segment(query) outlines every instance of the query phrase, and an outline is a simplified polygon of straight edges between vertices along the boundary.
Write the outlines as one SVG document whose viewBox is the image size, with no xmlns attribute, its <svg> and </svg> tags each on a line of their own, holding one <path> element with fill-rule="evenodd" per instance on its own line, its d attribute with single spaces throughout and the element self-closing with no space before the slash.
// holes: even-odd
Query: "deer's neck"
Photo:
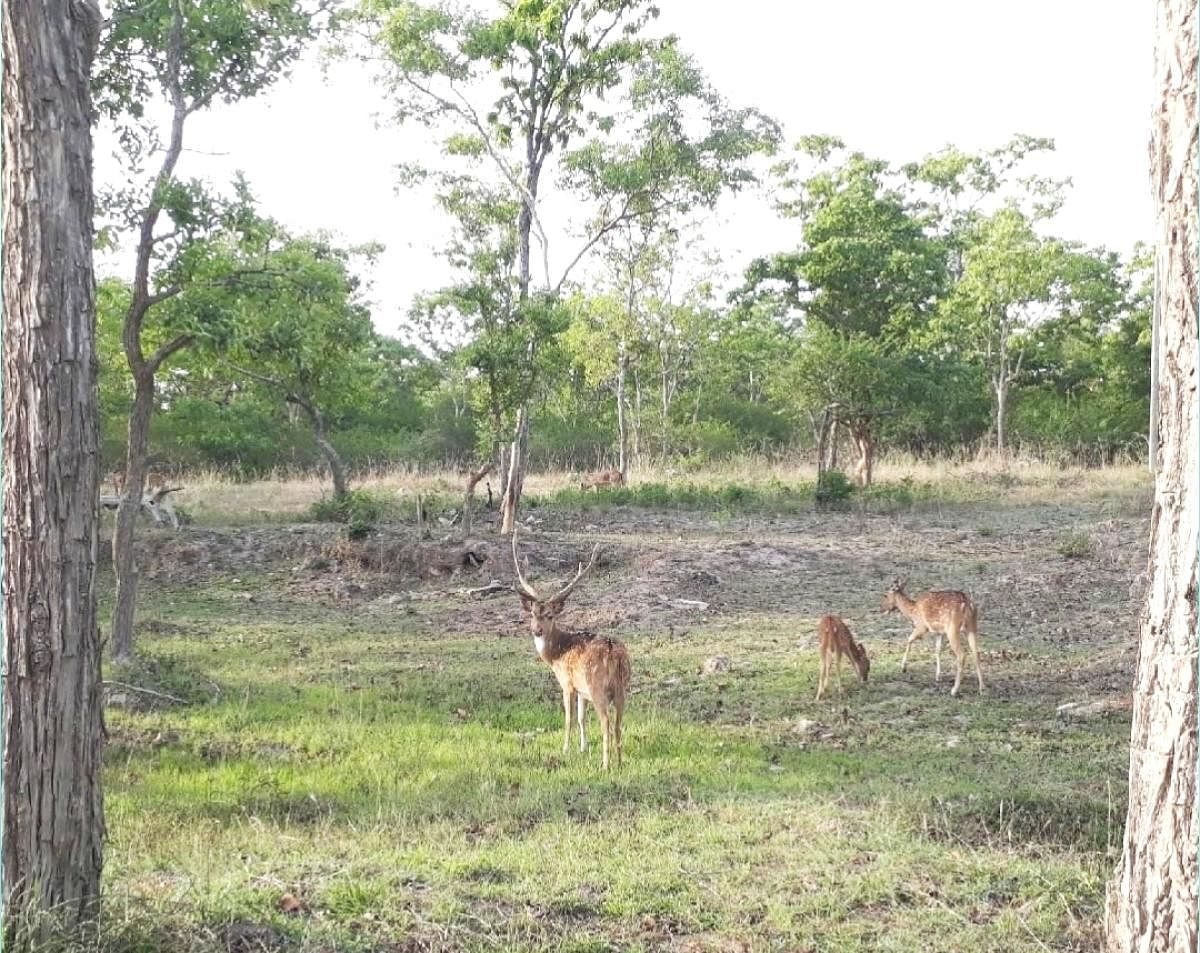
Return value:
<svg viewBox="0 0 1200 953">
<path fill-rule="evenodd" d="M 913 620 L 917 611 L 917 601 L 905 594 L 898 592 L 895 596 L 897 607 L 908 619 Z"/>
<path fill-rule="evenodd" d="M 568 640 L 564 637 L 570 634 L 568 630 L 561 629 L 556 623 L 546 632 L 536 634 L 533 638 L 535 650 L 541 659 L 551 665 L 566 649 Z"/>
</svg>

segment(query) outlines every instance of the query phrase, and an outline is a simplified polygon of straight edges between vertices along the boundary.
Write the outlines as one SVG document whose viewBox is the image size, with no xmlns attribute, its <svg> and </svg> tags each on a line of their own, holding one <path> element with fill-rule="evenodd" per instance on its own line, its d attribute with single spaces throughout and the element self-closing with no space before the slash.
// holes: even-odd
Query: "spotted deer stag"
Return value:
<svg viewBox="0 0 1200 953">
<path fill-rule="evenodd" d="M 974 661 L 980 694 L 984 687 L 979 661 L 977 642 L 978 632 L 978 610 L 968 594 L 955 590 L 925 592 L 914 599 L 904 592 L 905 580 L 897 578 L 884 596 L 881 607 L 884 612 L 898 611 L 913 623 L 913 629 L 907 641 L 901 665 L 901 672 L 906 670 L 909 651 L 914 642 L 930 632 L 934 634 L 935 654 L 935 683 L 940 682 L 942 641 L 945 636 L 956 658 L 956 675 L 951 695 L 956 697 L 960 691 L 965 655 L 961 635 L 966 635 Z"/>
<path fill-rule="evenodd" d="M 854 665 L 863 684 L 867 683 L 870 663 L 864 648 L 855 639 L 850 629 L 840 617 L 833 615 L 825 615 L 819 620 L 817 630 L 821 663 L 818 687 L 816 699 L 820 700 L 828 684 L 831 671 L 836 668 L 836 676 L 838 696 L 842 696 L 841 665 L 843 656 L 848 657 Z"/>
<path fill-rule="evenodd" d="M 544 598 L 531 586 L 522 573 L 515 531 L 512 541 L 512 553 L 516 575 L 515 586 L 529 620 L 535 649 L 540 659 L 551 667 L 562 690 L 565 720 L 564 753 L 569 750 L 573 710 L 577 721 L 581 753 L 587 749 L 585 726 L 586 702 L 591 701 L 599 719 L 603 738 L 603 769 L 609 770 L 611 748 L 619 767 L 622 759 L 622 720 L 632 668 L 628 652 L 620 640 L 564 627 L 557 623 L 568 596 L 595 565 L 599 552 L 596 546 L 587 565 L 580 564 L 574 578 L 551 598 Z"/>
<path fill-rule="evenodd" d="M 598 490 L 602 488 L 620 486 L 625 486 L 626 480 L 624 473 L 616 469 L 610 469 L 591 474 L 582 480 L 580 486 L 581 491 L 592 489 Z"/>
</svg>

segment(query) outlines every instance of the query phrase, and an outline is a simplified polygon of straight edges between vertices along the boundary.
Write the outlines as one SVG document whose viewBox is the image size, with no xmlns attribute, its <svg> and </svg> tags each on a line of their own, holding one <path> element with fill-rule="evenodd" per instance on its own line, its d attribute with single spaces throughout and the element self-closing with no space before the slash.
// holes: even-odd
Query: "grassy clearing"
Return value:
<svg viewBox="0 0 1200 953">
<path fill-rule="evenodd" d="M 1038 461 L 978 459 L 967 462 L 906 460 L 888 458 L 877 465 L 875 485 L 848 503 L 882 512 L 917 506 L 964 504 L 982 505 L 1086 502 L 1100 498 L 1133 502 L 1135 509 L 1145 505 L 1150 487 L 1144 468 L 1134 465 L 1100 468 L 1061 467 Z M 811 463 L 763 458 L 734 460 L 687 472 L 675 467 L 648 466 L 631 470 L 628 488 L 580 492 L 579 474 L 563 471 L 529 474 L 525 486 L 528 504 L 593 510 L 622 505 L 650 508 L 706 509 L 712 511 L 797 513 L 811 508 L 817 479 Z M 187 488 L 178 501 L 198 525 L 234 526 L 308 519 L 330 494 L 328 483 L 320 474 L 281 474 L 259 482 L 237 482 L 217 472 L 198 472 L 182 478 Z M 377 501 L 393 519 L 412 518 L 419 493 L 433 511 L 460 506 L 464 475 L 450 472 L 421 472 L 394 468 L 360 475 L 355 485 Z"/>
<path fill-rule="evenodd" d="M 1103 886 L 1120 839 L 1128 733 L 1126 715 L 1072 723 L 1054 717 L 1055 703 L 1125 685 L 1125 588 L 1137 562 L 1110 555 L 1138 548 L 1145 477 L 1099 470 L 1065 502 L 1042 474 L 1040 499 L 1028 483 L 998 488 L 987 505 L 960 501 L 953 515 L 808 515 L 766 531 L 740 517 L 712 526 L 709 497 L 619 503 L 586 513 L 621 557 L 589 584 L 567 620 L 594 624 L 615 606 L 626 611 L 616 630 L 629 644 L 636 667 L 624 769 L 604 777 L 597 751 L 562 753 L 560 701 L 550 673 L 532 655 L 514 598 L 466 604 L 457 583 L 396 585 L 407 597 L 347 606 L 292 595 L 274 576 L 226 578 L 190 585 L 145 584 L 138 668 L 111 676 L 180 697 L 181 706 L 134 698 L 109 711 L 107 921 L 96 946 L 108 950 L 536 950 L 1089 951 L 1097 948 Z M 959 701 L 934 686 L 928 645 L 899 673 L 905 624 L 876 614 L 879 582 L 899 565 L 985 593 L 983 649 L 989 695 L 977 698 L 970 669 Z M 846 671 L 844 699 L 816 703 L 812 623 L 825 606 L 844 611 L 872 655 L 871 685 L 862 690 Z M 699 565 L 722 577 L 708 612 L 669 617 L 646 610 L 638 586 L 661 587 L 653 568 L 680 559 L 679 580 Z M 568 536 L 588 502 L 551 486 L 536 488 Z M 766 478 L 725 507 L 784 511 Z M 702 678 L 698 663 L 719 651 L 734 658 L 730 672 Z M 1085 552 L 1063 544 L 1075 534 L 1103 543 Z M 735 483 L 693 481 L 721 497 Z M 967 471 L 944 491 L 975 484 Z M 647 514 L 622 517 L 619 509 L 644 505 Z M 1028 493 L 1028 507 L 1000 498 Z M 645 520 L 671 510 L 669 525 Z"/>
</svg>

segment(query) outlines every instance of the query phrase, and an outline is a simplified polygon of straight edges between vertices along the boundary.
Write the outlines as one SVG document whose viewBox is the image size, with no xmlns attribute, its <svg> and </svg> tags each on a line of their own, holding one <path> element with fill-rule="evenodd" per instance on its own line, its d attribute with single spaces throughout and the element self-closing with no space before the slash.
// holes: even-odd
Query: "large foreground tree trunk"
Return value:
<svg viewBox="0 0 1200 953">
<path fill-rule="evenodd" d="M 1197 751 L 1197 577 L 1198 503 L 1196 489 L 1198 442 L 1197 385 L 1197 131 L 1197 41 L 1195 0 L 1157 0 L 1156 74 L 1159 103 L 1153 121 L 1151 179 L 1158 212 L 1156 251 L 1159 275 L 1160 323 L 1156 345 L 1161 354 L 1159 385 L 1159 452 L 1150 548 L 1150 583 L 1140 626 L 1140 644 L 1134 685 L 1128 808 L 1121 859 L 1107 892 L 1106 941 L 1109 953 L 1191 953 L 1197 947 L 1197 829 L 1195 823 Z"/>
<path fill-rule="evenodd" d="M 3 7 L 3 587 L 7 669 L 4 690 L 4 897 L 9 931 L 70 929 L 96 914 L 100 885 L 103 814 L 100 781 L 102 706 L 95 582 L 98 496 L 98 408 L 92 251 L 92 154 L 89 76 L 101 15 L 93 0 L 5 0 Z"/>
</svg>

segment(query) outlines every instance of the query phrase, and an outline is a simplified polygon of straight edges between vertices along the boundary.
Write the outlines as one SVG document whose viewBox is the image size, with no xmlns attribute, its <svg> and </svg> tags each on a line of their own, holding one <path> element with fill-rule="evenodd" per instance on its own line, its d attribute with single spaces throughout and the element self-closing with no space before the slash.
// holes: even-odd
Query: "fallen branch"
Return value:
<svg viewBox="0 0 1200 953">
<path fill-rule="evenodd" d="M 148 689 L 117 681 L 106 680 L 102 683 L 104 688 L 115 688 L 136 693 L 163 699 L 178 704 L 187 704 L 184 699 L 168 694 Z"/>
<path fill-rule="evenodd" d="M 512 593 L 512 586 L 504 584 L 497 580 L 492 580 L 489 584 L 476 588 L 471 588 L 466 590 L 466 595 L 473 598 L 482 598 L 504 592 Z"/>
</svg>

